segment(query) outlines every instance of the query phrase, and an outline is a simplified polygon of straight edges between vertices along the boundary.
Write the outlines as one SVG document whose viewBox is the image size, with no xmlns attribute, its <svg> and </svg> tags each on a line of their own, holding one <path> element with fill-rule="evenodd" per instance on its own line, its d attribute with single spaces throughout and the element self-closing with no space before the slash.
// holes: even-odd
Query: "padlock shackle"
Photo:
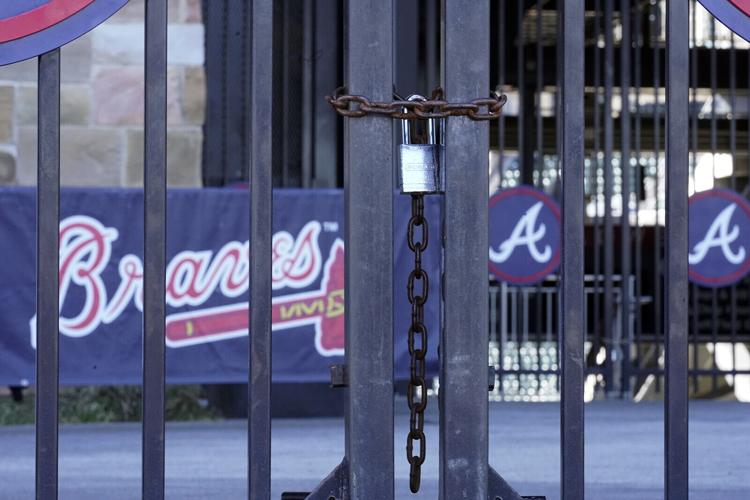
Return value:
<svg viewBox="0 0 750 500">
<path fill-rule="evenodd" d="M 404 119 L 402 126 L 402 144 L 411 144 L 410 129 L 411 123 L 411 119 Z M 408 101 L 425 101 L 428 99 L 422 95 L 416 94 L 412 94 L 405 99 Z M 428 134 L 431 139 L 433 137 L 432 128 L 432 122 L 431 119 L 428 125 Z M 407 111 L 405 107 L 402 111 Z"/>
<path fill-rule="evenodd" d="M 427 118 L 427 126 L 428 144 L 433 144 L 440 145 L 444 144 L 444 127 L 437 127 L 437 118 Z M 402 144 L 412 144 L 410 133 L 412 119 L 404 119 L 402 127 Z M 408 101 L 427 101 L 427 98 L 418 94 L 412 94 L 405 99 Z M 405 107 L 402 111 L 407 111 Z"/>
</svg>

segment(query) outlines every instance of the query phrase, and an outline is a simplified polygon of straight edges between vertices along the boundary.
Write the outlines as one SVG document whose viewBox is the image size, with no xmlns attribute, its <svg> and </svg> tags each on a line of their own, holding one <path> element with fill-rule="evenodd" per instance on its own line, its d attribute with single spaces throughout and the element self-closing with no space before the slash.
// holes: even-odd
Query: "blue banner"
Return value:
<svg viewBox="0 0 750 500">
<path fill-rule="evenodd" d="M 141 190 L 113 189 L 64 189 L 61 196 L 60 252 L 60 379 L 62 384 L 138 384 L 141 380 L 142 274 L 143 270 L 143 199 Z M 227 189 L 169 190 L 168 199 L 166 294 L 167 380 L 171 383 L 226 383 L 247 381 L 248 350 L 249 206 L 247 191 Z M 273 380 L 288 382 L 328 382 L 330 364 L 344 362 L 344 283 L 343 196 L 340 190 L 280 190 L 274 193 L 273 278 Z M 35 190 L 22 188 L 0 189 L 0 323 L 0 385 L 34 384 L 35 343 Z M 412 257 L 406 246 L 406 231 L 410 209 L 409 197 L 397 196 L 395 208 L 394 267 L 394 330 L 396 378 L 408 378 L 408 354 L 406 339 L 410 318 L 405 288 Z M 437 364 L 438 319 L 437 279 L 431 281 L 430 297 L 425 314 L 430 340 L 428 367 L 434 374 Z M 422 263 L 429 273 L 438 277 L 439 246 L 434 238 Z M 427 217 L 439 221 L 439 205 L 434 197 L 427 202 Z M 352 285 L 367 288 L 367 282 Z"/>
<path fill-rule="evenodd" d="M 690 199 L 688 216 L 689 228 L 688 236 L 689 252 L 689 278 L 693 283 L 714 288 L 728 286 L 744 278 L 750 271 L 750 203 L 741 195 L 733 191 L 725 189 L 714 189 L 694 194 Z"/>
</svg>

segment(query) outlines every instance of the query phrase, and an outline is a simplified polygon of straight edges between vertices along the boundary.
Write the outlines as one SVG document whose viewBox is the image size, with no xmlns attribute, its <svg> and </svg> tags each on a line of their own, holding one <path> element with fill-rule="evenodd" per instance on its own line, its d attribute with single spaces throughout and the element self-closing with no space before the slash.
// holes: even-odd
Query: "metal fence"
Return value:
<svg viewBox="0 0 750 500">
<path fill-rule="evenodd" d="M 346 426 L 346 451 L 340 466 L 307 498 L 393 499 L 394 487 L 392 325 L 393 298 L 392 257 L 393 128 L 390 120 L 372 117 L 345 121 L 344 137 L 346 234 L 346 355 L 349 393 Z M 489 320 L 487 268 L 487 196 L 490 131 L 488 124 L 455 117 L 448 120 L 446 135 L 447 188 L 445 196 L 444 327 L 440 335 L 440 490 L 443 499 L 521 498 L 488 464 L 488 401 L 485 380 L 489 353 L 486 331 Z M 544 369 L 559 375 L 561 418 L 561 488 L 563 499 L 584 498 L 584 391 L 587 331 L 584 248 L 585 158 L 588 144 L 584 116 L 586 12 L 584 0 L 564 0 L 556 8 L 556 98 L 555 168 L 563 211 L 563 250 L 560 282 L 556 286 L 560 312 L 554 318 L 559 335 L 554 345 L 558 367 Z M 659 107 L 655 107 L 653 154 L 658 158 L 665 143 L 664 252 L 655 244 L 653 289 L 654 325 L 663 324 L 665 394 L 665 497 L 670 500 L 688 499 L 688 344 L 687 207 L 689 176 L 690 3 L 686 0 L 667 2 L 663 44 L 653 48 L 665 51 L 665 128 L 661 138 Z M 247 10 L 250 98 L 247 103 L 250 136 L 246 142 L 250 184 L 252 253 L 248 428 L 248 494 L 251 499 L 270 499 L 271 248 L 272 122 L 279 111 L 273 108 L 273 1 L 255 0 Z M 146 0 L 145 194 L 142 493 L 145 499 L 164 498 L 164 338 L 165 298 L 167 0 Z M 37 401 L 37 498 L 49 499 L 57 497 L 58 291 L 59 118 L 60 58 L 58 49 L 39 57 Z M 484 95 L 490 86 L 490 2 L 486 0 L 443 0 L 441 81 L 447 99 L 455 103 Z M 394 3 L 350 0 L 346 8 L 345 82 L 350 93 L 390 101 L 394 80 Z M 596 2 L 595 19 L 602 18 L 604 89 L 602 101 L 603 154 L 595 147 L 596 160 L 612 166 L 615 131 L 612 109 L 614 84 L 613 1 Z M 605 251 L 601 263 L 604 311 L 615 309 L 617 286 L 628 299 L 644 277 L 615 281 L 613 213 L 606 209 L 599 225 Z M 629 88 L 629 15 L 622 21 L 621 86 Z M 620 134 L 623 172 L 631 168 L 630 125 Z M 516 302 L 532 297 L 555 310 L 550 292 L 543 287 L 530 294 L 513 292 Z M 502 30 L 516 22 L 519 36 L 525 19 L 523 8 L 516 8 L 517 19 L 505 19 L 502 0 L 497 14 Z M 603 197 L 609 201 L 613 195 L 613 168 L 604 168 Z M 630 226 L 626 221 L 621 230 L 622 253 L 629 252 Z M 615 323 L 602 320 L 603 339 L 612 339 Z M 631 309 L 625 307 L 619 318 L 626 332 Z M 622 106 L 620 120 L 631 124 L 630 106 Z M 643 7 L 623 0 L 621 13 Z M 518 130 L 529 126 L 523 113 L 517 114 Z M 522 65 L 526 49 L 518 42 L 517 63 Z M 631 192 L 628 174 L 623 175 L 622 192 Z M 501 122 L 496 135 L 502 145 L 505 124 Z M 622 276 L 631 276 L 624 259 Z"/>
</svg>

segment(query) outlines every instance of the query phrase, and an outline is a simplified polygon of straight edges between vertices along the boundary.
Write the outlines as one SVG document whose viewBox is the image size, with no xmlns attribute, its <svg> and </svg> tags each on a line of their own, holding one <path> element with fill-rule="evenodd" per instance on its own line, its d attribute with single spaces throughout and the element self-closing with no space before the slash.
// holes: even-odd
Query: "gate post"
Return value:
<svg viewBox="0 0 750 500">
<path fill-rule="evenodd" d="M 272 312 L 272 226 L 273 216 L 272 187 L 273 59 L 273 0 L 253 0 L 249 6 L 247 23 L 250 27 L 249 43 L 251 66 L 245 69 L 249 74 L 251 100 L 246 111 L 250 124 L 250 136 L 246 143 L 250 150 L 245 156 L 250 158 L 249 172 L 250 186 L 250 275 L 248 415 L 248 492 L 251 499 L 271 498 L 271 440 Z"/>
<path fill-rule="evenodd" d="M 366 117 L 359 120 L 346 120 L 344 132 L 345 156 L 345 232 L 346 239 L 345 306 L 346 357 L 349 377 L 346 446 L 349 471 L 349 498 L 353 500 L 392 499 L 394 495 L 393 412 L 393 287 L 392 283 L 393 255 L 393 146 L 392 122 L 374 117 Z M 350 0 L 347 14 L 345 80 L 350 94 L 366 95 L 377 101 L 390 101 L 393 90 L 393 1 Z"/>
<path fill-rule="evenodd" d="M 583 177 L 584 159 L 584 22 L 585 1 L 581 0 L 564 0 L 558 27 L 562 40 L 559 52 L 558 74 L 561 96 L 558 149 L 561 160 L 560 164 L 563 174 L 562 221 L 562 256 L 559 312 L 561 324 L 562 346 L 561 358 L 562 374 L 560 410 L 561 414 L 561 498 L 565 500 L 584 500 L 584 387 L 585 367 L 584 344 L 585 339 L 584 250 L 584 181 Z"/>
<path fill-rule="evenodd" d="M 489 128 L 487 122 L 475 122 L 466 117 L 452 117 L 447 120 L 445 152 L 446 164 L 446 182 L 444 232 L 444 264 L 443 287 L 445 304 L 444 327 L 441 332 L 440 349 L 440 498 L 447 500 L 488 498 L 488 399 L 486 382 L 488 358 L 488 263 L 488 170 Z M 442 46 L 443 58 L 441 81 L 448 101 L 467 101 L 485 93 L 489 85 L 489 26 L 490 12 L 488 0 L 443 0 Z"/>
</svg>

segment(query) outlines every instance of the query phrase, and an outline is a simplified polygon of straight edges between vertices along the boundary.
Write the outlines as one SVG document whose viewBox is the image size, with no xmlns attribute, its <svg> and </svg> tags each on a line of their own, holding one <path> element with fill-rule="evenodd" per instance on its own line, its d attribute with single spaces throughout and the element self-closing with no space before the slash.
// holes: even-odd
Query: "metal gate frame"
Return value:
<svg viewBox="0 0 750 500">
<path fill-rule="evenodd" d="M 393 325 L 378 320 L 393 315 L 392 275 L 380 271 L 392 268 L 392 242 L 393 135 L 390 121 L 369 118 L 347 123 L 345 131 L 346 191 L 346 332 L 349 393 L 345 459 L 311 498 L 392 499 L 394 494 L 393 463 Z M 486 260 L 488 127 L 462 117 L 448 120 L 445 234 L 445 327 L 442 335 L 440 427 L 440 492 L 443 499 L 519 498 L 488 465 L 488 402 L 484 381 L 488 356 L 485 332 L 488 312 Z M 561 318 L 563 336 L 561 422 L 561 487 L 564 500 L 584 499 L 583 326 L 583 42 L 584 0 L 561 0 L 559 70 L 561 91 L 558 143 L 564 177 Z M 687 254 L 688 118 L 688 0 L 667 1 L 667 236 L 666 303 L 665 496 L 669 500 L 688 499 Z M 148 499 L 164 499 L 164 323 L 165 319 L 167 0 L 146 0 L 145 182 L 142 497 Z M 248 489 L 250 499 L 270 499 L 271 240 L 272 0 L 254 0 L 248 12 L 251 29 L 251 93 L 250 182 L 252 263 L 250 299 L 252 306 L 249 370 Z M 37 291 L 36 496 L 41 499 L 56 499 L 58 483 L 58 252 L 60 135 L 60 53 L 58 49 L 39 57 L 37 277 Z M 489 0 L 443 0 L 443 85 L 449 100 L 461 100 L 485 93 L 489 83 Z M 393 78 L 393 2 L 348 1 L 347 84 L 351 91 L 383 100 L 391 98 Z"/>
</svg>

